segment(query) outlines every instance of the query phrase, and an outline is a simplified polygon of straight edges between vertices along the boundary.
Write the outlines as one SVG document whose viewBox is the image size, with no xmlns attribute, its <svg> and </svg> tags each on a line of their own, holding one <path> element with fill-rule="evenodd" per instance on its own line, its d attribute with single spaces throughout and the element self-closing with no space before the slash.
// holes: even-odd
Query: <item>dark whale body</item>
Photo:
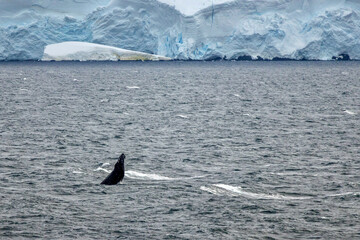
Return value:
<svg viewBox="0 0 360 240">
<path fill-rule="evenodd" d="M 115 185 L 121 181 L 123 180 L 125 172 L 124 162 L 125 158 L 125 155 L 123 154 L 122 153 L 115 165 L 114 169 L 101 183 L 101 184 L 108 185 Z"/>
</svg>

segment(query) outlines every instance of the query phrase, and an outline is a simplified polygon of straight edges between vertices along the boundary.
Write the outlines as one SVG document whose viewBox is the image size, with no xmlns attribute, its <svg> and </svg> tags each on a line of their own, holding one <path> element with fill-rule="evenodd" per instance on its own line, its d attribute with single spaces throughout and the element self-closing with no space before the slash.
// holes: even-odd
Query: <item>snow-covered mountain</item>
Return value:
<svg viewBox="0 0 360 240">
<path fill-rule="evenodd" d="M 353 59 L 360 59 L 360 1 L 356 0 L 236 0 L 210 6 L 189 16 L 178 11 L 179 6 L 171 6 L 171 0 L 164 0 L 170 4 L 165 4 L 155 0 L 66 0 L 58 7 L 49 4 L 50 0 L 36 1 L 10 1 L 0 0 L 0 56 L 0 60 L 15 60 L 42 59 L 45 45 L 69 41 L 78 41 L 96 43 L 178 59 L 236 59 L 246 56 L 265 58 L 319 59 L 328 60 L 341 54 L 347 54 Z M 14 2 L 19 2 L 21 8 L 14 7 Z"/>
</svg>

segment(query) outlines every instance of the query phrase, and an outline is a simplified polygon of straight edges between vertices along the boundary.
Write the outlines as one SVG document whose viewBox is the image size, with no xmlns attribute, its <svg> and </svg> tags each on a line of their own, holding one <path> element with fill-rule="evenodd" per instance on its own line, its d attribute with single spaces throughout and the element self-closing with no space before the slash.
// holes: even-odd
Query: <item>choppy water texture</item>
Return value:
<svg viewBox="0 0 360 240">
<path fill-rule="evenodd" d="M 360 62 L 185 62 L 75 63 L 0 63 L 0 197 L 0 239 L 25 238 L 66 239 L 70 238 L 93 239 L 360 239 Z M 99 184 L 107 175 L 122 152 L 126 154 L 126 175 L 122 184 L 114 186 L 103 186 Z"/>
</svg>

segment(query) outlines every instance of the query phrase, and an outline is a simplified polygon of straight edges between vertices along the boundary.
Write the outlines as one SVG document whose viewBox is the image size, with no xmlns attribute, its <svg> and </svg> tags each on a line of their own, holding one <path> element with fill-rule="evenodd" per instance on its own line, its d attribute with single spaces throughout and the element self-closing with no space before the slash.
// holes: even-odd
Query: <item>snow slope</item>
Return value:
<svg viewBox="0 0 360 240">
<path fill-rule="evenodd" d="M 41 59 L 46 45 L 68 41 L 77 41 L 101 44 L 137 51 L 161 55 L 177 59 L 188 59 L 207 60 L 224 58 L 229 59 L 236 59 L 243 56 L 267 58 L 317 59 L 328 60 L 341 54 L 348 54 L 353 59 L 360 59 L 360 1 L 356 0 L 237 0 L 210 6 L 197 12 L 193 15 L 189 16 L 184 15 L 172 6 L 171 0 L 163 0 L 170 4 L 165 4 L 155 0 L 72 0 L 74 9 L 81 5 L 81 1 L 91 1 L 88 15 L 78 10 L 68 14 L 69 8 L 65 6 L 64 9 L 55 11 L 53 7 L 33 7 L 18 11 L 16 15 L 0 16 L 0 60 L 12 60 Z M 0 1 L 0 9 L 5 9 L 1 5 L 4 1 Z M 97 4 L 105 6 L 100 8 L 96 8 Z"/>
<path fill-rule="evenodd" d="M 49 61 L 53 60 L 58 61 L 67 61 L 71 60 L 88 61 L 107 61 L 130 60 L 150 60 L 154 61 L 163 60 L 171 60 L 170 58 L 134 51 L 127 50 L 119 48 L 103 45 L 84 42 L 62 42 L 64 43 L 52 44 L 45 47 L 44 54 L 42 60 L 45 61 Z"/>
</svg>

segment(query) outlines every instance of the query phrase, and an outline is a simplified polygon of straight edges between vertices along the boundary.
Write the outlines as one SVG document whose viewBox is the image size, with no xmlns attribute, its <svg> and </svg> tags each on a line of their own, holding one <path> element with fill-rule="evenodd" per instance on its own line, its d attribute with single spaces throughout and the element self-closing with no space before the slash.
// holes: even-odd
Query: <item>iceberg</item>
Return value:
<svg viewBox="0 0 360 240">
<path fill-rule="evenodd" d="M 44 52 L 46 46 L 67 42 L 84 42 L 109 46 L 182 60 L 214 60 L 218 59 L 237 60 L 265 59 L 330 60 L 360 59 L 360 1 L 356 0 L 235 0 L 231 1 L 219 0 L 210 1 L 202 0 L 201 3 L 206 7 L 190 15 L 186 14 L 187 9 L 182 9 L 186 4 L 178 0 L 84 0 L 80 1 L 64 0 L 63 9 L 59 10 L 51 5 L 50 0 L 38 1 L 32 0 L 23 5 L 21 11 L 12 9 L 14 4 L 9 7 L 0 0 L 0 23 L 0 60 L 33 60 L 46 59 Z M 198 2 L 196 6 L 200 9 Z"/>
<path fill-rule="evenodd" d="M 166 60 L 171 60 L 171 58 L 141 52 L 128 50 L 104 45 L 84 42 L 61 42 L 63 43 L 51 44 L 46 46 L 43 54 L 42 61 L 108 61 L 131 60 L 153 61 Z"/>
</svg>

